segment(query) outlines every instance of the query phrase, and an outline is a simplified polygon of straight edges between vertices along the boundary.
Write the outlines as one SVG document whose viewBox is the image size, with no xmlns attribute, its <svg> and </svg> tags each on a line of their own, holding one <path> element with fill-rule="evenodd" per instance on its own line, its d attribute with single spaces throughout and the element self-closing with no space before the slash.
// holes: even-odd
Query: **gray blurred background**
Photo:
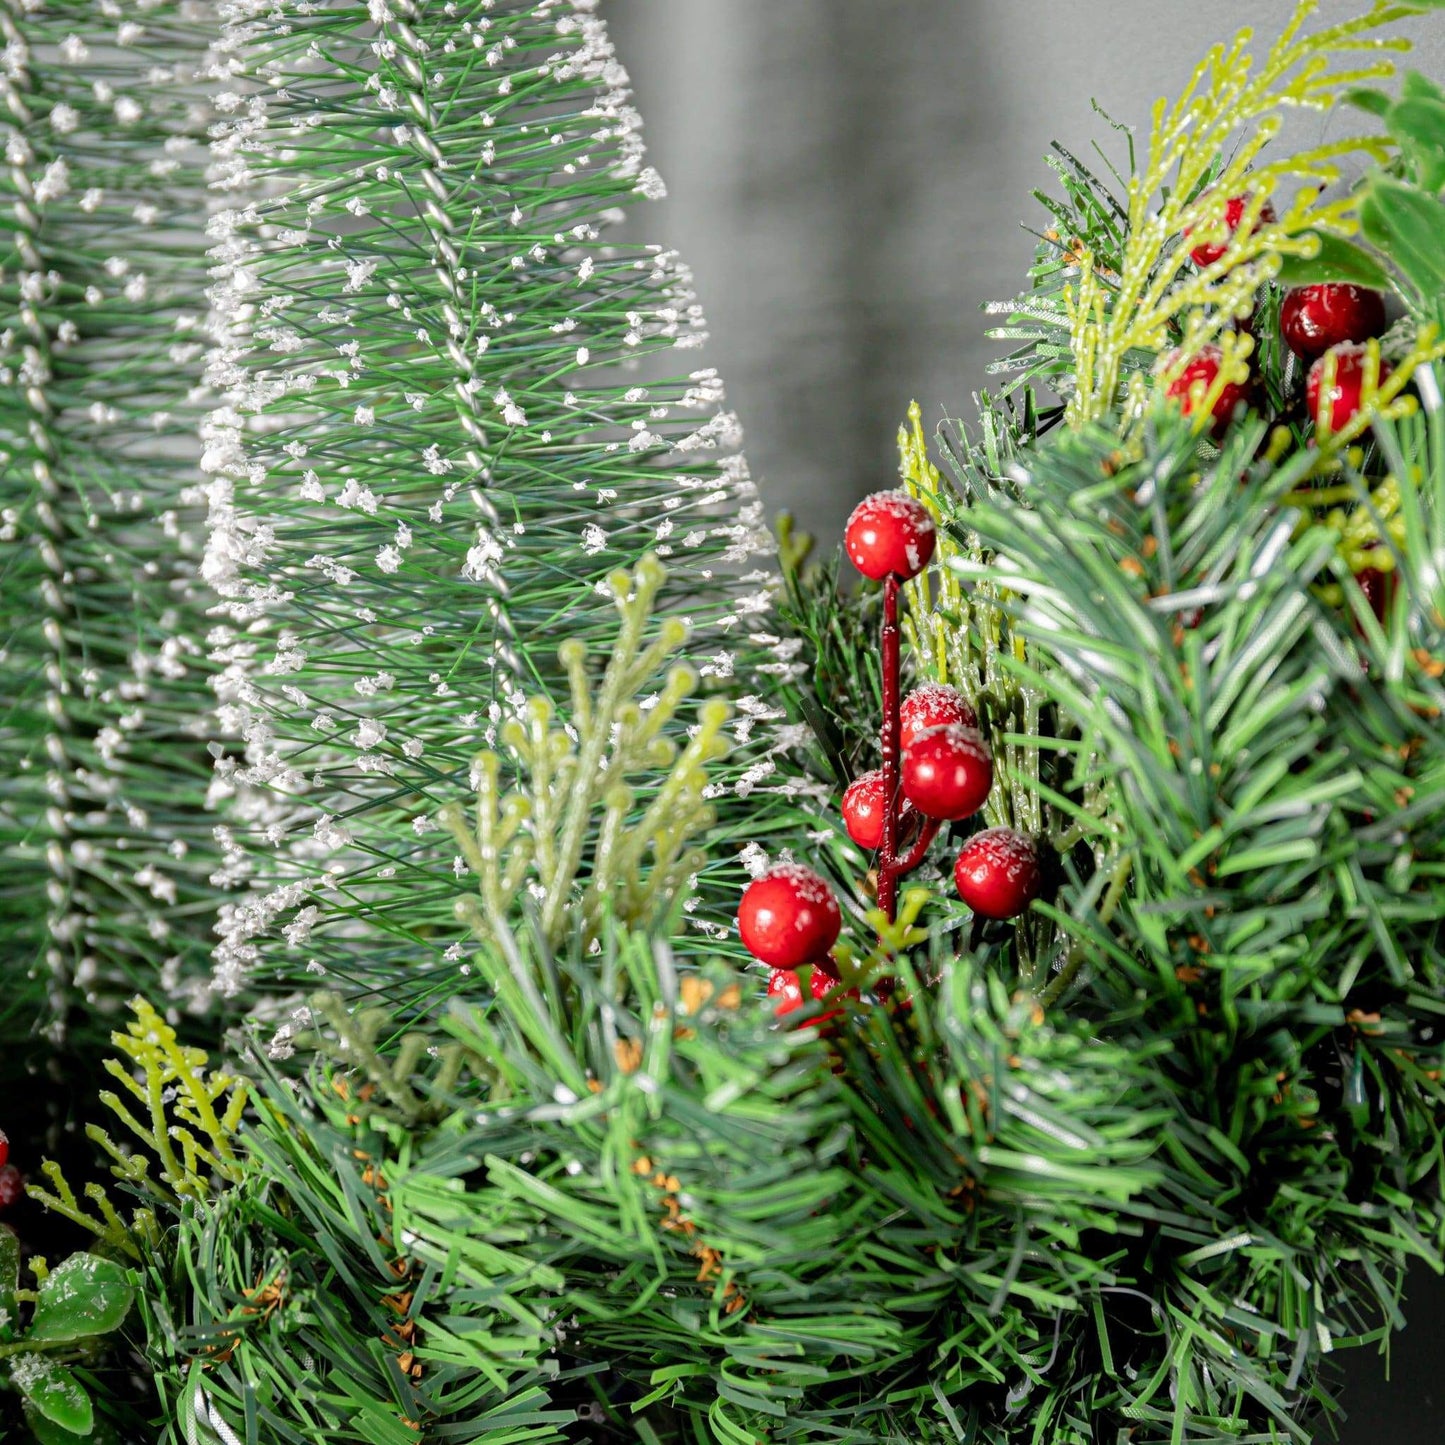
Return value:
<svg viewBox="0 0 1445 1445">
<path fill-rule="evenodd" d="M 1177 94 L 1208 47 L 1248 23 L 1270 39 L 1293 10 L 1293 0 L 850 0 L 601 0 L 646 121 L 651 157 L 668 183 L 671 197 L 641 218 L 648 238 L 677 246 L 694 270 L 713 336 L 707 360 L 720 368 L 747 432 L 749 456 L 771 510 L 787 507 L 830 545 L 859 496 L 894 482 L 894 435 L 910 398 L 919 399 L 930 427 L 944 413 L 966 417 L 998 346 L 985 338 L 981 305 L 1019 290 L 1034 244 L 1019 222 L 1043 228 L 1031 189 L 1053 187 L 1042 157 L 1055 137 L 1087 161 L 1091 139 L 1121 156 L 1123 142 L 1091 108 L 1092 98 L 1146 144 L 1150 109 L 1157 96 Z M 1436 1411 L 1438 1361 L 1445 1342 L 1445 1286 L 1422 1271 L 1405 1303 L 1411 1326 L 1395 1345 L 1391 1382 L 1374 1352 L 1350 1352 L 1344 1401 L 1353 1416 L 1340 1437 L 1349 1445 L 1440 1445 L 1445 1435 Z M 1432 15 L 1400 28 L 1418 42 L 1412 64 L 1445 77 L 1445 17 Z M 1345 133 L 1343 116 L 1297 118 L 1286 140 Z M 1328 24 L 1368 9 L 1368 0 L 1322 0 L 1319 19 Z"/>
</svg>

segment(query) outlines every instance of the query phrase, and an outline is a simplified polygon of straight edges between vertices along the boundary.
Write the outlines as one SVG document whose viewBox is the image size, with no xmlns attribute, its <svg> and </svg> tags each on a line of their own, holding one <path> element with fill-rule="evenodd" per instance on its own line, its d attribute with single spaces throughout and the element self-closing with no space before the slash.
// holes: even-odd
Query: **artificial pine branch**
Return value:
<svg viewBox="0 0 1445 1445">
<path fill-rule="evenodd" d="M 1445 1106 L 1440 1090 L 1437 1017 L 1442 965 L 1437 895 L 1445 828 L 1439 749 L 1441 612 L 1429 544 L 1445 501 L 1439 408 L 1375 428 L 1408 517 L 1393 547 L 1399 592 L 1382 622 L 1363 599 L 1331 530 L 1288 506 L 1322 459 L 1306 450 L 1283 462 L 1259 453 L 1260 424 L 1241 424 L 1207 465 L 1178 416 L 1153 415 L 1134 456 L 1121 456 L 1113 428 L 1087 429 L 1018 463 L 1029 511 L 977 501 L 968 519 L 992 554 L 987 570 L 959 557 L 954 568 L 1006 587 L 1003 604 L 1030 653 L 1009 668 L 1076 723 L 1089 744 L 1074 765 L 1110 793 L 1130 873 L 1108 909 L 1082 879 L 1065 889 L 1055 916 L 1074 953 L 1043 997 L 1091 1020 L 1101 1039 L 1172 1040 L 1168 1077 L 1178 1092 L 1159 1156 L 1198 1180 L 1167 1185 L 1176 1201 L 1206 1189 L 1213 1202 L 1187 1206 L 1228 1212 L 1235 1245 L 1155 1253 L 1149 1289 L 1205 1263 L 1221 1280 L 1172 1312 L 1175 1320 L 1231 1317 L 1221 1298 L 1247 1299 L 1258 1324 L 1232 1419 L 1291 1423 L 1302 1407 L 1291 1396 L 1336 1335 L 1378 1334 L 1394 1318 L 1405 1261 L 1436 1258 L 1443 1227 L 1433 1163 L 1405 1178 L 1398 1159 L 1435 1160 Z M 1207 1325 L 1180 1346 L 1169 1369 L 1183 1384 L 1158 1427 L 1193 1428 L 1205 1409 L 1202 1360 L 1225 1347 Z M 1229 1144 L 1207 1169 L 1196 1149 L 1206 1136 Z M 1312 1321 L 1310 1335 L 1289 1340 L 1288 1320 Z M 1349 1263 L 1367 1256 L 1372 1264 L 1356 1285 Z M 1362 501 L 1368 486 L 1344 464 Z"/>
</svg>

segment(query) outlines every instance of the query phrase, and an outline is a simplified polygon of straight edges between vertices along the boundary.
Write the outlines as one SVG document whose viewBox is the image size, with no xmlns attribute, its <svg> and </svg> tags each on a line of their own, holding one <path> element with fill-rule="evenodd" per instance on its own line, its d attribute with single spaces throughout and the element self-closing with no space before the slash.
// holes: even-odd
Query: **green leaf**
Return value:
<svg viewBox="0 0 1445 1445">
<path fill-rule="evenodd" d="M 1391 283 L 1387 272 L 1375 258 L 1356 245 L 1330 233 L 1316 233 L 1320 243 L 1319 254 L 1312 258 L 1284 256 L 1278 278 L 1283 285 L 1292 286 L 1324 282 L 1348 282 L 1380 289 L 1388 289 Z"/>
<path fill-rule="evenodd" d="M 94 1420 L 91 1400 L 80 1382 L 71 1372 L 43 1354 L 27 1353 L 13 1357 L 10 1363 L 11 1382 L 38 1413 L 64 1430 L 87 1437 L 93 1429 Z"/>
<path fill-rule="evenodd" d="M 1342 97 L 1343 101 L 1383 119 L 1394 102 L 1394 98 L 1386 92 L 1371 88 L 1362 87 L 1346 91 Z"/>
<path fill-rule="evenodd" d="M 1401 100 L 1424 99 L 1445 101 L 1445 91 L 1432 79 L 1418 71 L 1409 70 L 1404 73 L 1401 84 L 1400 93 Z"/>
<path fill-rule="evenodd" d="M 1420 97 L 1401 100 L 1391 107 L 1387 117 L 1392 134 L 1406 137 L 1429 149 L 1445 151 L 1445 100 Z"/>
<path fill-rule="evenodd" d="M 27 1408 L 26 1413 L 26 1423 L 38 1445 L 77 1445 L 84 1440 L 89 1445 L 97 1445 L 102 1433 L 98 1428 L 87 1435 L 65 1428 L 49 1419 L 34 1408 Z M 110 1432 L 106 1430 L 105 1439 L 113 1438 Z"/>
<path fill-rule="evenodd" d="M 1404 99 L 1392 106 L 1386 119 L 1391 132 L 1414 165 L 1420 184 L 1429 192 L 1437 192 L 1445 181 L 1445 100 L 1421 96 Z"/>
<path fill-rule="evenodd" d="M 90 1254 L 76 1254 L 66 1260 L 41 1283 L 28 1339 L 39 1342 L 62 1343 L 107 1333 L 117 1328 L 130 1308 L 134 1295 L 125 1270 L 112 1262 Z"/>
<path fill-rule="evenodd" d="M 1362 199 L 1359 212 L 1362 232 L 1377 249 L 1391 258 L 1427 302 L 1445 294 L 1445 254 L 1440 247 L 1440 237 L 1445 235 L 1445 205 L 1417 188 L 1377 173 L 1372 177 Z"/>
</svg>

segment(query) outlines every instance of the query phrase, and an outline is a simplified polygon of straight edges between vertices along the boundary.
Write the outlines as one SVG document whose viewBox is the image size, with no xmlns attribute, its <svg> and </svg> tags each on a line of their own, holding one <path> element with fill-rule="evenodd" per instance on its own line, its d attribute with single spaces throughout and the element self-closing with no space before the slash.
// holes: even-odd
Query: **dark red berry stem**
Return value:
<svg viewBox="0 0 1445 1445">
<path fill-rule="evenodd" d="M 899 578 L 890 574 L 883 582 L 884 615 L 881 636 L 882 689 L 882 763 L 885 805 L 883 836 L 877 864 L 878 881 L 877 892 L 878 903 L 890 923 L 896 919 L 897 880 L 901 871 L 897 854 L 901 796 L 899 767 L 900 757 L 900 630 L 898 616 Z"/>
<path fill-rule="evenodd" d="M 939 830 L 941 823 L 938 819 L 927 818 L 923 820 L 921 831 L 907 855 L 898 862 L 895 877 L 903 875 L 918 867 Z"/>
</svg>

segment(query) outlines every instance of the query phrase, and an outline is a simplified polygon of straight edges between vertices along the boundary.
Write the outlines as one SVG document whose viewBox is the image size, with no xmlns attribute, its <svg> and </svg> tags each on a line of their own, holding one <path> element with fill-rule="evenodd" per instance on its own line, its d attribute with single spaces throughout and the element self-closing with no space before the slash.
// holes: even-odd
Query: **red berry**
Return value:
<svg viewBox="0 0 1445 1445">
<path fill-rule="evenodd" d="M 978 729 L 960 724 L 947 724 L 922 732 L 903 753 L 901 772 L 902 787 L 907 798 L 925 817 L 956 821 L 970 816 L 984 805 L 992 785 L 992 759 L 987 743 Z"/>
<path fill-rule="evenodd" d="M 0 1129 L 0 1168 L 8 1163 L 9 1155 L 9 1145 L 8 1136 Z"/>
<path fill-rule="evenodd" d="M 742 896 L 738 917 L 740 935 L 745 946 L 758 960 L 775 968 L 789 969 L 823 958 L 839 936 L 841 925 L 840 909 L 827 883 L 810 869 L 794 863 L 782 863 L 752 881 Z"/>
<path fill-rule="evenodd" d="M 1356 574 L 1356 580 L 1378 621 L 1382 623 L 1393 604 L 1399 585 L 1399 575 L 1392 565 L 1387 570 L 1367 565 Z M 1376 551 L 1381 544 L 1377 542 L 1368 544 L 1367 551 Z"/>
<path fill-rule="evenodd" d="M 955 863 L 954 878 L 960 896 L 975 914 L 992 919 L 1008 919 L 1021 914 L 1039 893 L 1041 877 L 1037 848 L 1028 837 L 1010 828 L 996 827 L 978 833 L 965 844 Z"/>
<path fill-rule="evenodd" d="M 1398 575 L 1392 570 L 1387 572 L 1373 567 L 1365 567 L 1355 577 L 1377 619 L 1383 623 L 1392 604 L 1398 587 Z"/>
<path fill-rule="evenodd" d="M 936 543 L 936 531 L 931 516 L 921 502 L 902 491 L 886 491 L 873 494 L 859 503 L 850 516 L 845 529 L 845 549 L 849 558 L 864 575 L 874 580 L 881 580 L 893 574 L 907 581 L 921 572 L 933 555 Z"/>
<path fill-rule="evenodd" d="M 900 747 L 908 748 L 918 735 L 928 729 L 950 723 L 956 723 L 971 727 L 977 725 L 977 716 L 974 709 L 958 690 L 946 684 L 931 682 L 922 685 L 908 694 L 900 706 Z"/>
<path fill-rule="evenodd" d="M 842 801 L 842 812 L 848 836 L 861 848 L 873 850 L 880 846 L 883 836 L 887 800 L 884 788 L 884 774 L 880 768 L 861 775 L 845 790 Z"/>
<path fill-rule="evenodd" d="M 780 1017 L 795 1011 L 808 1002 L 821 1000 L 840 986 L 840 979 L 830 960 L 825 958 L 814 962 L 809 973 L 809 996 L 805 999 L 802 982 L 797 972 L 791 969 L 774 968 L 770 975 L 767 994 L 770 999 L 776 1000 L 775 1012 Z M 822 1023 L 840 1016 L 841 1010 L 834 1009 L 821 1014 L 815 1022 Z M 845 996 L 856 1000 L 859 995 L 857 989 L 848 989 Z"/>
<path fill-rule="evenodd" d="M 10 1208 L 22 1198 L 25 1192 L 24 1180 L 18 1168 L 7 1163 L 0 1170 L 0 1211 Z"/>
<path fill-rule="evenodd" d="M 1306 393 L 1309 415 L 1319 423 L 1325 367 L 1334 359 L 1334 381 L 1324 399 L 1329 409 L 1323 423 L 1323 430 L 1330 433 L 1343 429 L 1361 408 L 1368 350 L 1364 345 L 1348 344 L 1332 348 L 1313 362 L 1307 377 Z M 1380 359 L 1377 384 L 1383 383 L 1392 370 L 1388 362 Z"/>
<path fill-rule="evenodd" d="M 1212 265 L 1223 257 L 1244 218 L 1245 212 L 1253 198 L 1248 194 L 1229 198 L 1225 204 L 1223 221 L 1228 233 L 1227 240 L 1204 242 L 1194 247 L 1190 252 L 1191 258 L 1201 268 Z M 1261 224 L 1273 224 L 1277 218 L 1271 204 L 1266 200 L 1260 211 L 1258 219 Z M 1186 228 L 1184 234 L 1187 239 L 1191 228 Z"/>
<path fill-rule="evenodd" d="M 1385 300 L 1378 291 L 1348 283 L 1321 283 L 1291 289 L 1281 303 L 1280 326 L 1282 337 L 1293 352 L 1303 358 L 1313 358 L 1342 343 L 1361 342 L 1380 336 L 1386 328 Z"/>
<path fill-rule="evenodd" d="M 1206 345 L 1188 361 L 1181 372 L 1166 387 L 1166 395 L 1172 399 L 1180 399 L 1185 415 L 1192 414 L 1214 384 L 1223 363 L 1223 353 L 1218 346 Z M 1217 439 L 1223 435 L 1236 409 L 1242 402 L 1247 404 L 1251 394 L 1251 384 L 1247 379 L 1244 383 L 1230 382 L 1223 387 L 1211 410 L 1212 421 L 1211 432 Z M 1172 369 L 1180 356 L 1176 350 L 1165 354 L 1157 365 L 1160 372 Z"/>
</svg>

